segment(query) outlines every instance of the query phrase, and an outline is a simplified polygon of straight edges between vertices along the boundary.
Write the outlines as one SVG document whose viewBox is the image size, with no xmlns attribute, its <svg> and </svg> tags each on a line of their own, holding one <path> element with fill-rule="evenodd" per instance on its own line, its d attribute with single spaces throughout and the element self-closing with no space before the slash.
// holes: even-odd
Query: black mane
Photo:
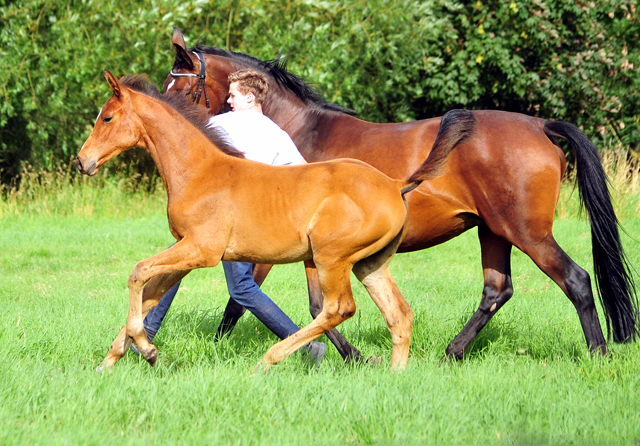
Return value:
<svg viewBox="0 0 640 446">
<path fill-rule="evenodd" d="M 222 151 L 227 154 L 235 157 L 244 158 L 244 154 L 230 145 L 224 132 L 215 127 L 208 127 L 209 116 L 207 110 L 193 104 L 186 95 L 170 93 L 163 95 L 150 80 L 146 74 L 141 75 L 128 75 L 119 80 L 121 84 L 133 90 L 162 101 L 177 111 L 190 122 L 214 144 Z"/>
<path fill-rule="evenodd" d="M 355 111 L 328 102 L 322 99 L 321 95 L 300 78 L 286 70 L 287 62 L 286 56 L 278 55 L 275 59 L 264 61 L 254 57 L 242 53 L 224 50 L 220 48 L 197 44 L 197 45 L 189 50 L 211 55 L 223 57 L 241 62 L 272 77 L 279 85 L 291 91 L 307 105 L 315 106 L 321 109 L 329 111 L 334 111 L 351 115 L 356 115 Z M 176 65 L 180 61 L 176 58 Z M 179 68 L 178 65 L 173 68 Z"/>
</svg>

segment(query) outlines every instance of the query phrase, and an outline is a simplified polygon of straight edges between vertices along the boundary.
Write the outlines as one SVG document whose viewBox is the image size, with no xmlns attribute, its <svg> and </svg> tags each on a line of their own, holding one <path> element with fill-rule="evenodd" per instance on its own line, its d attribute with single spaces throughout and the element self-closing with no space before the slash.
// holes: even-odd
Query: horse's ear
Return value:
<svg viewBox="0 0 640 446">
<path fill-rule="evenodd" d="M 186 49 L 176 44 L 174 44 L 176 51 L 176 62 L 178 62 L 186 68 L 191 70 L 195 68 L 194 64 L 188 53 Z"/>
<path fill-rule="evenodd" d="M 172 42 L 173 44 L 181 47 L 186 50 L 186 48 L 183 35 L 178 27 L 174 27 L 174 30 L 172 38 Z"/>
<path fill-rule="evenodd" d="M 174 27 L 174 32 L 172 38 L 172 42 L 174 47 L 176 51 L 176 62 L 188 69 L 194 69 L 195 67 L 189 55 L 185 45 L 184 38 L 180 30 L 176 27 Z"/>
<path fill-rule="evenodd" d="M 120 84 L 116 78 L 108 70 L 104 70 L 104 73 L 106 78 L 113 93 L 116 97 L 120 97 L 122 93 L 121 85 Z"/>
</svg>

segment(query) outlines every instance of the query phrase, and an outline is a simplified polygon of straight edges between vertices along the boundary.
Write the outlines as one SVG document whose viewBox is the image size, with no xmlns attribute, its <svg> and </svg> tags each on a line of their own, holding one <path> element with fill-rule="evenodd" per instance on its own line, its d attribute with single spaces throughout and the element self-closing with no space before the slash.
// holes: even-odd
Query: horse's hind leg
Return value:
<svg viewBox="0 0 640 446">
<path fill-rule="evenodd" d="M 511 278 L 510 263 L 511 243 L 491 232 L 485 225 L 480 225 L 478 231 L 481 246 L 484 281 L 484 287 L 481 301 L 478 309 L 460 332 L 448 346 L 446 350 L 446 356 L 462 359 L 465 351 L 480 331 L 490 320 L 493 316 L 513 295 L 513 288 Z"/>
<path fill-rule="evenodd" d="M 320 285 L 316 266 L 312 260 L 307 260 L 305 264 L 309 295 L 310 313 L 314 319 L 319 315 L 322 310 L 323 302 L 322 291 Z M 360 351 L 351 344 L 341 335 L 337 329 L 332 329 L 325 334 L 334 345 L 342 357 L 346 362 L 362 362 L 364 359 Z"/>
<path fill-rule="evenodd" d="M 375 254 L 356 263 L 353 269 L 355 275 L 365 287 L 371 297 L 382 313 L 391 336 L 393 347 L 391 365 L 392 369 L 404 368 L 408 361 L 413 319 L 413 314 L 411 308 L 399 290 L 390 273 L 388 266 L 402 237 L 401 233 L 394 241 L 384 249 Z"/>
<path fill-rule="evenodd" d="M 542 243 L 532 243 L 519 247 L 524 253 L 528 254 L 540 269 L 559 285 L 572 303 L 577 311 L 586 341 L 591 351 L 603 354 L 607 352 L 606 342 L 600 325 L 592 290 L 590 277 L 588 273 L 574 262 L 559 246 L 550 233 Z"/>
</svg>

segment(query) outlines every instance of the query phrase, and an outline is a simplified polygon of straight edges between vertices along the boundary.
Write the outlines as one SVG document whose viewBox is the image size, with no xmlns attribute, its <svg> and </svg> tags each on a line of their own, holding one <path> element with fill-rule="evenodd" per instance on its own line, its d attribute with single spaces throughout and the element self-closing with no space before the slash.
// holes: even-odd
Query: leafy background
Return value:
<svg viewBox="0 0 640 446">
<path fill-rule="evenodd" d="M 106 68 L 118 75 L 147 72 L 160 86 L 172 65 L 173 53 L 170 41 L 173 25 L 181 28 L 190 47 L 197 42 L 239 51 L 267 60 L 284 53 L 289 59 L 289 69 L 311 83 L 330 101 L 357 111 L 361 118 L 379 122 L 403 121 L 438 116 L 455 107 L 500 109 L 577 123 L 603 150 L 622 147 L 634 156 L 640 139 L 640 24 L 635 0 L 528 0 L 498 1 L 413 0 L 337 1 L 293 0 L 129 1 L 0 0 L 0 180 L 5 187 L 17 185 L 26 163 L 40 170 L 68 166 L 88 135 L 99 108 L 109 94 L 101 72 Z M 136 152 L 121 162 L 135 162 Z"/>
</svg>

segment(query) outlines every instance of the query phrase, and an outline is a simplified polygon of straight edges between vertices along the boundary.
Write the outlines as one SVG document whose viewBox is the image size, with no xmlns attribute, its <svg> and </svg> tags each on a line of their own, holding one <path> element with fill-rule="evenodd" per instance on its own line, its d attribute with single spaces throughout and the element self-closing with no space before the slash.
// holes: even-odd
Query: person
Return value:
<svg viewBox="0 0 640 446">
<path fill-rule="evenodd" d="M 246 159 L 273 165 L 295 165 L 306 163 L 288 134 L 262 113 L 262 105 L 268 91 L 268 82 L 264 74 L 254 70 L 246 69 L 232 73 L 228 79 L 230 85 L 228 102 L 232 112 L 211 117 L 208 125 L 221 129 L 226 135 L 231 145 L 244 153 Z M 242 262 L 230 262 L 222 261 L 223 267 L 229 293 L 232 299 L 250 311 L 268 328 L 282 340 L 299 330 L 298 326 L 262 291 L 252 276 L 254 264 Z M 150 343 L 151 343 L 171 305 L 180 284 L 179 282 L 165 293 L 156 307 L 149 311 L 144 321 L 144 326 Z M 319 366 L 327 347 L 324 343 L 314 341 L 303 348 L 312 363 Z"/>
</svg>

